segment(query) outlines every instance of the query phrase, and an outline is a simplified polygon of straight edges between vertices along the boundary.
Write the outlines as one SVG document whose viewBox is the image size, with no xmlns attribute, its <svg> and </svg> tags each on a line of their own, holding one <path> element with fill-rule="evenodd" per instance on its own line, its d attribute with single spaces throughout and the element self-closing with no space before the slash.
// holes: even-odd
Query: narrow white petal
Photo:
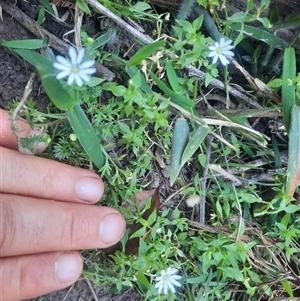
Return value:
<svg viewBox="0 0 300 301">
<path fill-rule="evenodd" d="M 90 75 L 96 72 L 96 69 L 94 68 L 89 68 L 87 69 L 80 70 L 82 69 L 80 69 L 79 73 L 82 74 L 90 74 Z"/>
<path fill-rule="evenodd" d="M 69 85 L 70 85 L 74 82 L 75 76 L 73 73 L 71 73 L 68 78 L 67 83 Z"/>
<path fill-rule="evenodd" d="M 65 66 L 71 66 L 71 64 L 69 60 L 61 56 L 57 56 L 56 59 L 57 62 Z"/>
<path fill-rule="evenodd" d="M 163 271 L 162 269 L 161 274 L 163 277 L 166 273 L 166 271 L 164 270 Z"/>
<path fill-rule="evenodd" d="M 76 65 L 77 61 L 77 52 L 75 48 L 74 47 L 70 47 L 68 52 L 69 54 L 70 59 L 73 66 Z"/>
<path fill-rule="evenodd" d="M 222 44 L 222 46 L 223 48 L 228 47 L 228 46 L 233 48 L 233 46 L 231 45 L 233 41 L 232 40 L 228 40 L 226 41 Z"/>
<path fill-rule="evenodd" d="M 226 43 L 224 38 L 221 38 L 219 43 L 220 43 L 221 48 L 225 43 Z"/>
<path fill-rule="evenodd" d="M 76 64 L 79 64 L 77 65 L 81 64 L 82 61 L 85 53 L 85 49 L 83 48 L 82 47 L 78 53 L 77 57 Z"/>
<path fill-rule="evenodd" d="M 67 71 L 62 71 L 57 74 L 56 77 L 57 79 L 61 79 L 69 75 L 70 73 L 70 71 L 66 70 Z"/>
<path fill-rule="evenodd" d="M 223 55 L 234 56 L 234 52 L 230 51 L 222 51 L 222 53 Z"/>
<path fill-rule="evenodd" d="M 164 286 L 162 285 L 161 284 L 158 288 L 158 292 L 160 295 L 162 291 Z"/>
<path fill-rule="evenodd" d="M 96 61 L 91 60 L 87 60 L 89 61 L 86 61 L 79 65 L 79 67 L 80 69 L 84 69 L 94 66 L 95 62 Z"/>
<path fill-rule="evenodd" d="M 208 49 L 212 51 L 215 51 L 216 49 L 216 47 L 214 46 L 209 46 Z"/>
<path fill-rule="evenodd" d="M 168 291 L 168 285 L 164 284 L 164 294 L 167 295 Z"/>
<path fill-rule="evenodd" d="M 76 73 L 75 77 L 75 81 L 77 85 L 77 86 L 81 87 L 83 85 L 83 81 L 78 73 L 77 75 Z"/>
<path fill-rule="evenodd" d="M 57 62 L 56 61 L 53 65 L 56 69 L 63 70 L 63 71 L 68 70 L 72 69 L 71 68 L 71 66 L 67 66 Z"/>
<path fill-rule="evenodd" d="M 155 281 L 160 281 L 162 278 L 162 276 L 159 276 L 155 278 Z"/>
<path fill-rule="evenodd" d="M 168 282 L 168 287 L 174 294 L 176 292 L 175 288 L 171 282 Z"/>
<path fill-rule="evenodd" d="M 90 80 L 90 76 L 89 75 L 78 73 L 80 74 L 78 74 L 81 79 L 86 82 L 89 82 Z"/>
<path fill-rule="evenodd" d="M 208 55 L 208 57 L 216 56 L 217 54 L 214 50 L 212 53 L 211 51 Z"/>
<path fill-rule="evenodd" d="M 170 279 L 170 283 L 171 283 L 176 286 L 181 287 L 181 283 L 174 279 Z"/>
<path fill-rule="evenodd" d="M 178 270 L 174 268 L 170 268 L 170 271 L 169 269 L 168 275 L 173 275 L 177 273 L 178 271 Z"/>
<path fill-rule="evenodd" d="M 223 65 L 226 66 L 228 63 L 229 65 L 229 62 L 224 55 L 220 54 L 219 57 L 220 60 Z"/>
<path fill-rule="evenodd" d="M 213 59 L 212 64 L 215 64 L 217 61 L 219 56 L 220 55 L 216 54 Z"/>
<path fill-rule="evenodd" d="M 179 280 L 183 277 L 178 275 L 177 275 L 173 275 L 172 278 L 176 280 Z"/>
</svg>

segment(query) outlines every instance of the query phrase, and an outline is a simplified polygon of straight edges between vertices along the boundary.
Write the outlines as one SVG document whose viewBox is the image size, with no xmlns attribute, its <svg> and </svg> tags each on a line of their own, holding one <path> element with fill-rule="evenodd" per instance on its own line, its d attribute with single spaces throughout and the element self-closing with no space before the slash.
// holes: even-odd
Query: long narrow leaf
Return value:
<svg viewBox="0 0 300 301">
<path fill-rule="evenodd" d="M 26 49 L 37 49 L 45 47 L 45 43 L 44 40 L 36 39 L 32 39 L 28 40 L 23 40 L 5 41 L 1 41 L 0 39 L 0 46 L 4 46 L 9 48 Z"/>
<path fill-rule="evenodd" d="M 200 146 L 203 141 L 206 137 L 207 135 L 210 131 L 209 127 L 204 125 L 200 125 L 194 134 L 190 139 L 186 146 L 182 155 L 181 162 L 181 167 L 192 157 L 195 152 Z"/>
<path fill-rule="evenodd" d="M 296 189 L 299 183 L 300 179 L 300 105 L 293 105 L 291 112 L 291 127 L 289 137 L 288 162 L 287 171 L 286 194 L 291 197 L 293 196 Z"/>
<path fill-rule="evenodd" d="M 164 93 L 170 97 L 171 97 L 171 101 L 175 103 L 184 109 L 190 112 L 193 112 L 193 106 L 194 106 L 193 102 L 189 99 L 188 98 L 176 93 L 169 88 L 159 79 L 150 71 L 148 72 L 156 84 Z"/>
<path fill-rule="evenodd" d="M 143 60 L 150 56 L 154 53 L 162 46 L 166 43 L 165 42 L 164 40 L 160 40 L 160 41 L 155 42 L 147 45 L 142 48 L 136 52 L 136 53 L 129 61 L 127 65 L 129 66 L 133 66 L 138 64 Z"/>
<path fill-rule="evenodd" d="M 71 126 L 73 130 L 79 141 L 88 155 L 89 155 L 91 159 L 100 170 L 105 162 L 105 157 L 102 151 L 101 146 L 99 142 L 99 138 L 96 134 L 90 122 L 87 117 L 78 103 L 67 111 L 67 115 Z"/>
<path fill-rule="evenodd" d="M 289 133 L 290 126 L 291 120 L 291 109 L 295 102 L 295 85 L 294 81 L 296 74 L 296 60 L 294 48 L 286 48 L 284 52 L 282 79 L 283 83 L 282 88 L 282 106 L 284 123 L 286 128 L 287 133 Z"/>
<path fill-rule="evenodd" d="M 189 133 L 189 127 L 186 119 L 184 118 L 178 118 L 175 123 L 173 136 L 172 141 L 172 152 L 171 156 L 170 173 L 170 185 L 172 186 L 176 180 L 181 169 L 181 160 L 182 154 L 187 142 Z"/>
</svg>

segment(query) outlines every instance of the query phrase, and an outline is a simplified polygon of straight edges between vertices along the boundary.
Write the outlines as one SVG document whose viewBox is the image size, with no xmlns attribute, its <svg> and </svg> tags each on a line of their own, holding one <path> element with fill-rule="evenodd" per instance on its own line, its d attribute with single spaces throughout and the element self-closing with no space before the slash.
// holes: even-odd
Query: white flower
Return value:
<svg viewBox="0 0 300 301">
<path fill-rule="evenodd" d="M 230 50 L 234 48 L 231 44 L 232 44 L 233 41 L 231 40 L 225 41 L 225 39 L 221 37 L 220 42 L 216 42 L 213 46 L 209 46 L 208 49 L 211 50 L 209 54 L 208 53 L 208 57 L 213 57 L 213 59 L 212 63 L 215 64 L 219 58 L 221 62 L 225 67 L 228 63 L 229 65 L 229 62 L 225 56 L 225 55 L 230 56 L 234 56 L 234 53 L 231 51 Z"/>
<path fill-rule="evenodd" d="M 93 66 L 95 62 L 94 60 L 89 60 L 82 62 L 85 53 L 85 49 L 83 48 L 78 52 L 74 47 L 70 47 L 68 51 L 69 55 L 69 59 L 59 55 L 56 57 L 56 61 L 53 66 L 60 71 L 56 76 L 57 79 L 61 79 L 68 76 L 67 84 L 70 85 L 75 81 L 78 86 L 82 86 L 83 81 L 89 82 L 91 74 L 92 74 L 97 70 Z"/>
<path fill-rule="evenodd" d="M 158 290 L 158 293 L 161 294 L 162 290 L 166 296 L 167 295 L 169 290 L 171 290 L 174 294 L 176 291 L 175 286 L 180 287 L 181 287 L 181 283 L 176 280 L 180 280 L 182 277 L 175 274 L 179 271 L 177 269 L 173 268 L 167 268 L 167 270 L 163 270 L 159 273 L 161 273 L 161 276 L 156 277 L 155 280 L 157 282 L 155 286 Z"/>
</svg>

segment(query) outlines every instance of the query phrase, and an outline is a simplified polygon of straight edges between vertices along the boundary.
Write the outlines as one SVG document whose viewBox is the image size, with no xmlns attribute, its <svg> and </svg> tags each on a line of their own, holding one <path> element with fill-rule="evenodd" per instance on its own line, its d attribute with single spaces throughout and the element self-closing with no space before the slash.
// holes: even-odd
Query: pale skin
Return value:
<svg viewBox="0 0 300 301">
<path fill-rule="evenodd" d="M 4 110 L 0 110 L 0 254 L 0 301 L 11 301 L 27 299 L 35 297 L 68 287 L 80 277 L 83 265 L 82 258 L 77 250 L 88 249 L 105 248 L 114 244 L 122 237 L 125 229 L 125 220 L 117 210 L 107 207 L 93 206 L 101 197 L 104 191 L 103 181 L 93 172 L 35 156 L 22 154 L 17 151 L 17 141 L 10 128 L 9 115 Z M 24 123 L 18 123 L 23 137 L 30 134 L 30 128 Z"/>
</svg>

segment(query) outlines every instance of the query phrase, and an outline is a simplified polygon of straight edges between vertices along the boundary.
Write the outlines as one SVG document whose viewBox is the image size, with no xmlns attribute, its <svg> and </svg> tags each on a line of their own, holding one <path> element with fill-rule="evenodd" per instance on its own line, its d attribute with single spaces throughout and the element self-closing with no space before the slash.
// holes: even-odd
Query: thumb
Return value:
<svg viewBox="0 0 300 301">
<path fill-rule="evenodd" d="M 83 262 L 79 253 L 75 251 L 70 252 L 55 252 L 32 255 L 0 258 L 0 299 L 3 301 L 14 301 L 32 298 L 46 294 L 56 290 L 60 290 L 69 286 L 75 282 L 80 277 L 83 266 Z"/>
</svg>

